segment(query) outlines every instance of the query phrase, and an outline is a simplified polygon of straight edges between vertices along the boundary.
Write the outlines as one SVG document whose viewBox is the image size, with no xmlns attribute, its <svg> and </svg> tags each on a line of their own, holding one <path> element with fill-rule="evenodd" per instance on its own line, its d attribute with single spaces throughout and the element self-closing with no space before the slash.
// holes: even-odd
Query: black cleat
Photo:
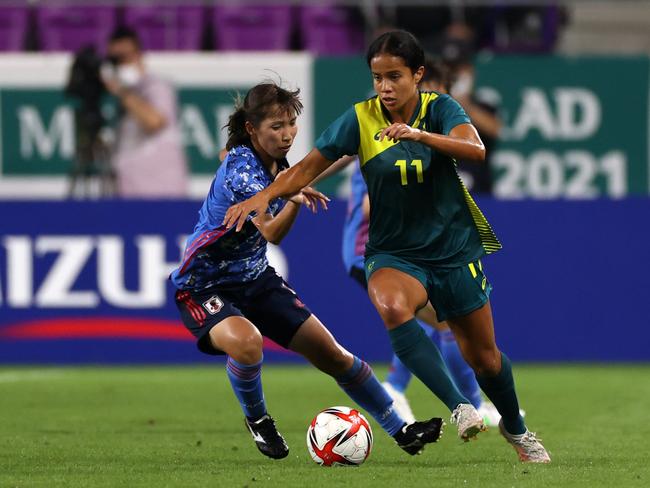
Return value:
<svg viewBox="0 0 650 488">
<path fill-rule="evenodd" d="M 276 428 L 274 420 L 268 414 L 255 421 L 245 420 L 246 425 L 251 433 L 259 451 L 266 456 L 275 459 L 281 459 L 287 457 L 289 449 L 285 441 Z"/>
<path fill-rule="evenodd" d="M 399 447 L 411 455 L 419 454 L 423 449 L 425 444 L 437 442 L 442 434 L 444 423 L 442 418 L 433 418 L 424 422 L 416 422 L 406 425 L 397 433 L 393 436 Z"/>
</svg>

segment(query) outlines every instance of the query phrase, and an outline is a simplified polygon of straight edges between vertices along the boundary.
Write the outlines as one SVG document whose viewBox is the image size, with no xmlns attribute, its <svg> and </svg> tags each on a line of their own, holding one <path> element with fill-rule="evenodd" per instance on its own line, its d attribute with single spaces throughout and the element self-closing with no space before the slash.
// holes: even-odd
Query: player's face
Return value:
<svg viewBox="0 0 650 488">
<path fill-rule="evenodd" d="M 379 96 L 384 106 L 391 112 L 399 112 L 409 102 L 413 100 L 417 93 L 419 83 L 424 71 L 424 67 L 420 67 L 414 74 L 411 70 L 405 63 L 403 58 L 385 53 L 380 53 L 371 60 L 370 64 L 373 80 L 373 86 L 376 92 Z"/>
<path fill-rule="evenodd" d="M 250 131 L 252 141 L 264 152 L 274 159 L 278 159 L 285 158 L 291 147 L 295 139 L 298 129 L 295 112 L 277 109 L 270 112 L 272 114 L 263 120 L 257 128 L 252 127 Z"/>
</svg>

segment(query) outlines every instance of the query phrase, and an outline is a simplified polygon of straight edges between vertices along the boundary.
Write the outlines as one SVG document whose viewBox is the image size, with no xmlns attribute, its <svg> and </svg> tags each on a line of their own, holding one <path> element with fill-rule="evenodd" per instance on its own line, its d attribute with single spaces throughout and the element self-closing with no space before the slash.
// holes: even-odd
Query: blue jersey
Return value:
<svg viewBox="0 0 650 488">
<path fill-rule="evenodd" d="M 222 224 L 226 211 L 230 206 L 248 199 L 271 184 L 274 178 L 269 172 L 253 149 L 247 146 L 237 146 L 230 151 L 216 173 L 209 192 L 199 212 L 199 218 L 192 234 L 188 237 L 181 265 L 171 273 L 171 280 L 178 289 L 198 291 L 212 286 L 246 282 L 256 279 L 268 266 L 266 255 L 267 242 L 252 222 L 250 216 L 240 232 L 236 232 L 234 227 L 226 229 Z M 285 200 L 275 199 L 270 203 L 269 210 L 274 216 L 285 206 Z M 287 168 L 289 164 L 283 159 L 280 163 L 279 170 Z"/>
<path fill-rule="evenodd" d="M 364 259 L 365 247 L 368 240 L 368 230 L 369 222 L 367 218 L 364 218 L 362 209 L 364 197 L 367 193 L 367 187 L 360 168 L 357 161 L 351 180 L 351 194 L 349 199 L 347 213 L 343 233 L 342 254 L 345 267 L 348 274 L 353 267 L 364 268 Z"/>
</svg>

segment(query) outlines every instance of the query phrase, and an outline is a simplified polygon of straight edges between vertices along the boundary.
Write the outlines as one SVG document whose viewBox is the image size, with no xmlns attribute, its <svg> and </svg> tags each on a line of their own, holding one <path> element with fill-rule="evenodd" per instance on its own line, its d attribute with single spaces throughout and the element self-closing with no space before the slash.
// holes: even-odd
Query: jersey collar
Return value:
<svg viewBox="0 0 650 488">
<path fill-rule="evenodd" d="M 262 168 L 272 181 L 274 181 L 276 176 L 282 171 L 289 168 L 290 166 L 287 159 L 283 158 L 276 161 L 278 168 L 277 174 L 274 177 L 268 169 L 263 162 L 262 158 L 260 156 L 251 143 L 251 144 L 246 144 L 246 146 L 254 155 L 257 162 Z"/>
</svg>

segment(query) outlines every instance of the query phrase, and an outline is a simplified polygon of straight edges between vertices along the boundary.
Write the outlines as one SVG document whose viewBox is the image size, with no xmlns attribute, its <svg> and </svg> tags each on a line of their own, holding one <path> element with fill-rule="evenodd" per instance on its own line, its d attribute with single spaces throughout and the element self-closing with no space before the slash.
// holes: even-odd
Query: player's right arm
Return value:
<svg viewBox="0 0 650 488">
<path fill-rule="evenodd" d="M 333 161 L 324 157 L 318 149 L 314 149 L 298 163 L 288 170 L 279 175 L 271 185 L 245 201 L 230 207 L 226 213 L 224 220 L 225 227 L 229 228 L 236 224 L 236 229 L 239 233 L 249 214 L 261 215 L 266 212 L 270 201 L 276 198 L 295 195 L 328 167 Z"/>
<path fill-rule="evenodd" d="M 254 213 L 260 215 L 267 210 L 270 201 L 279 197 L 288 197 L 296 194 L 309 184 L 335 161 L 344 155 L 356 154 L 359 146 L 359 126 L 354 107 L 352 107 L 331 124 L 320 136 L 316 143 L 316 148 L 312 149 L 301 161 L 287 171 L 279 175 L 272 184 L 249 199 L 231 207 L 227 210 L 223 223 L 228 229 L 236 224 L 236 230 L 240 232 L 249 214 Z"/>
</svg>

